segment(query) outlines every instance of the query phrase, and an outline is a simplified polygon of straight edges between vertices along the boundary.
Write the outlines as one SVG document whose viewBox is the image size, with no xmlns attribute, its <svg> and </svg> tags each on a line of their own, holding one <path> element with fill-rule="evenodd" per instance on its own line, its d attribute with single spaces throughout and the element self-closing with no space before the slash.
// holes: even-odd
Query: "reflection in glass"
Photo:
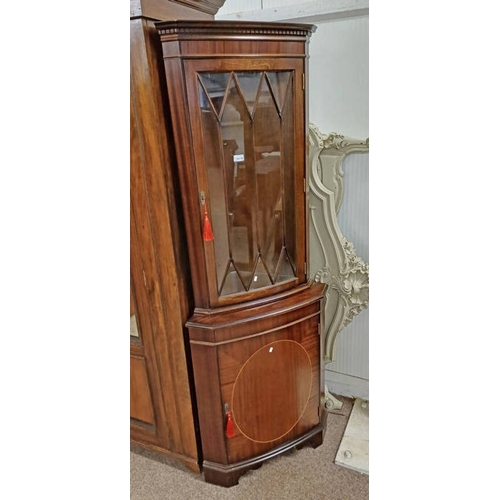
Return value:
<svg viewBox="0 0 500 500">
<path fill-rule="evenodd" d="M 266 80 L 263 79 L 256 107 L 254 119 L 254 132 L 256 167 L 257 199 L 257 207 L 259 222 L 259 235 L 260 251 L 273 278 L 274 276 L 283 244 L 282 205 L 282 192 L 281 137 L 281 121 L 273 98 Z"/>
<path fill-rule="evenodd" d="M 253 110 L 257 95 L 261 79 L 263 76 L 262 72 L 247 71 L 245 72 L 236 72 L 235 75 L 244 100 L 249 110 L 249 114 L 253 116 Z"/>
<path fill-rule="evenodd" d="M 221 296 L 257 289 L 294 278 L 295 229 L 293 125 L 293 80 L 291 71 L 273 72 L 248 71 L 248 72 L 200 73 L 199 89 L 205 156 L 213 230 L 218 289 Z"/>
<path fill-rule="evenodd" d="M 206 100 L 206 96 L 200 92 L 200 98 L 201 106 L 204 107 L 211 101 L 215 111 L 219 116 L 223 101 L 230 75 L 229 73 L 200 73 L 200 78 L 211 99 Z"/>
<path fill-rule="evenodd" d="M 277 105 L 280 114 L 284 104 L 286 92 L 290 78 L 290 72 L 267 72 L 266 75 L 272 89 L 274 98 Z"/>
<path fill-rule="evenodd" d="M 258 252 L 254 226 L 256 224 L 254 211 L 255 197 L 255 187 L 253 181 L 254 162 L 252 134 L 252 123 L 248 109 L 233 77 L 229 85 L 226 101 L 221 120 L 222 135 L 224 143 L 234 141 L 237 148 L 233 155 L 225 155 L 224 159 L 225 163 L 229 233 L 232 262 L 243 280 L 244 285 L 247 290 L 251 283 L 254 265 Z"/>
<path fill-rule="evenodd" d="M 199 94 L 204 98 L 199 100 L 206 105 L 201 109 L 201 120 L 204 144 L 204 154 L 208 180 L 208 184 L 210 196 L 209 200 L 210 206 L 212 228 L 214 235 L 214 239 L 217 243 L 215 247 L 216 273 L 219 288 L 220 288 L 227 270 L 227 264 L 229 257 L 229 246 L 227 238 L 228 230 L 226 217 L 227 209 L 222 165 L 220 147 L 220 132 L 218 119 L 208 101 L 208 97 L 203 86 L 199 82 Z"/>
</svg>

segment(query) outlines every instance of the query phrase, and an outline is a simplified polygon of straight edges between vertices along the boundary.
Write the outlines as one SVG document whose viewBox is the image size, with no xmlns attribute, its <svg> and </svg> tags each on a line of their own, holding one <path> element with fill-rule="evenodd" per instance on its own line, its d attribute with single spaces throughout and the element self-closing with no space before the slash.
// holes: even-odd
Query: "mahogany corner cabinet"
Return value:
<svg viewBox="0 0 500 500">
<path fill-rule="evenodd" d="M 224 486 L 236 485 L 241 474 L 266 460 L 301 444 L 321 445 L 325 429 L 322 339 L 324 286 L 307 279 L 308 212 L 307 191 L 307 45 L 315 26 L 301 24 L 207 21 L 169 21 L 155 23 L 161 40 L 188 248 L 194 300 L 194 312 L 187 322 L 203 458 L 205 481 Z"/>
</svg>

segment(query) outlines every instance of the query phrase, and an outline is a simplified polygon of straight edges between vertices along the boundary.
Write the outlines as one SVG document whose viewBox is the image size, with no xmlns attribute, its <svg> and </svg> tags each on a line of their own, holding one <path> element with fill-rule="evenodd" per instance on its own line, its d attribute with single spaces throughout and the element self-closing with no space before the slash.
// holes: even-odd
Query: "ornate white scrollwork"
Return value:
<svg viewBox="0 0 500 500">
<path fill-rule="evenodd" d="M 310 160 L 313 168 L 318 170 L 319 179 L 328 183 L 324 184 L 333 191 L 335 196 L 335 205 L 336 213 L 338 213 L 343 199 L 343 179 L 344 173 L 342 169 L 342 165 L 343 161 L 348 154 L 355 152 L 367 152 L 369 148 L 369 138 L 362 140 L 355 139 L 336 133 L 323 134 L 315 124 L 309 123 Z M 328 172 L 328 179 L 324 178 L 322 171 L 323 167 L 319 157 L 321 152 L 326 149 L 331 150 L 329 156 L 332 162 Z"/>
<path fill-rule="evenodd" d="M 332 362 L 335 358 L 335 342 L 340 331 L 359 313 L 368 306 L 369 276 L 369 267 L 355 252 L 354 245 L 343 236 L 337 220 L 337 215 L 343 199 L 343 178 L 342 163 L 347 155 L 353 152 L 368 152 L 369 140 L 362 141 L 350 138 L 337 133 L 322 134 L 316 125 L 310 123 L 309 131 L 311 173 L 309 181 L 310 195 L 310 274 L 317 281 L 327 284 L 325 308 L 325 358 Z M 322 161 L 321 154 L 324 150 L 328 150 L 328 163 Z"/>
</svg>

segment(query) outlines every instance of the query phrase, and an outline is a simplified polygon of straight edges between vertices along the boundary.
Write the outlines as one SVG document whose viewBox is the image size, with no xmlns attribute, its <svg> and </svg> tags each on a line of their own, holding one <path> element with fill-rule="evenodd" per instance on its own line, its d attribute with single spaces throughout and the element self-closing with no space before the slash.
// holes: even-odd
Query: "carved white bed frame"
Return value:
<svg viewBox="0 0 500 500">
<path fill-rule="evenodd" d="M 336 133 L 322 134 L 316 125 L 309 123 L 309 159 L 310 165 L 309 188 L 310 218 L 310 250 L 309 273 L 315 280 L 327 284 L 325 304 L 325 337 L 324 354 L 327 362 L 335 361 L 335 346 L 338 334 L 359 313 L 368 306 L 369 276 L 369 267 L 355 252 L 354 245 L 343 236 L 338 223 L 337 216 L 342 203 L 344 190 L 342 163 L 348 154 L 356 152 L 367 153 L 369 149 L 369 139 L 359 140 L 347 137 Z M 326 389 L 326 407 L 330 410 L 341 407 L 341 403 L 331 396 Z"/>
</svg>

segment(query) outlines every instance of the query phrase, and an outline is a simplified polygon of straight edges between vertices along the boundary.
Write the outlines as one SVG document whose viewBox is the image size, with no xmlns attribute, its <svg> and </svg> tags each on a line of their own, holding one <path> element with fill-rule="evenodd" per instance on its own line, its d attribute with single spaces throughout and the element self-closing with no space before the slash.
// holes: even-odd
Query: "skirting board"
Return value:
<svg viewBox="0 0 500 500">
<path fill-rule="evenodd" d="M 334 395 L 338 395 L 353 398 L 357 398 L 365 400 L 369 400 L 369 384 L 368 380 L 331 371 L 327 369 L 325 371 L 325 383 L 327 386 L 330 393 Z"/>
<path fill-rule="evenodd" d="M 360 399 L 356 399 L 335 460 L 335 464 L 367 474 L 369 473 L 369 402 Z"/>
</svg>

